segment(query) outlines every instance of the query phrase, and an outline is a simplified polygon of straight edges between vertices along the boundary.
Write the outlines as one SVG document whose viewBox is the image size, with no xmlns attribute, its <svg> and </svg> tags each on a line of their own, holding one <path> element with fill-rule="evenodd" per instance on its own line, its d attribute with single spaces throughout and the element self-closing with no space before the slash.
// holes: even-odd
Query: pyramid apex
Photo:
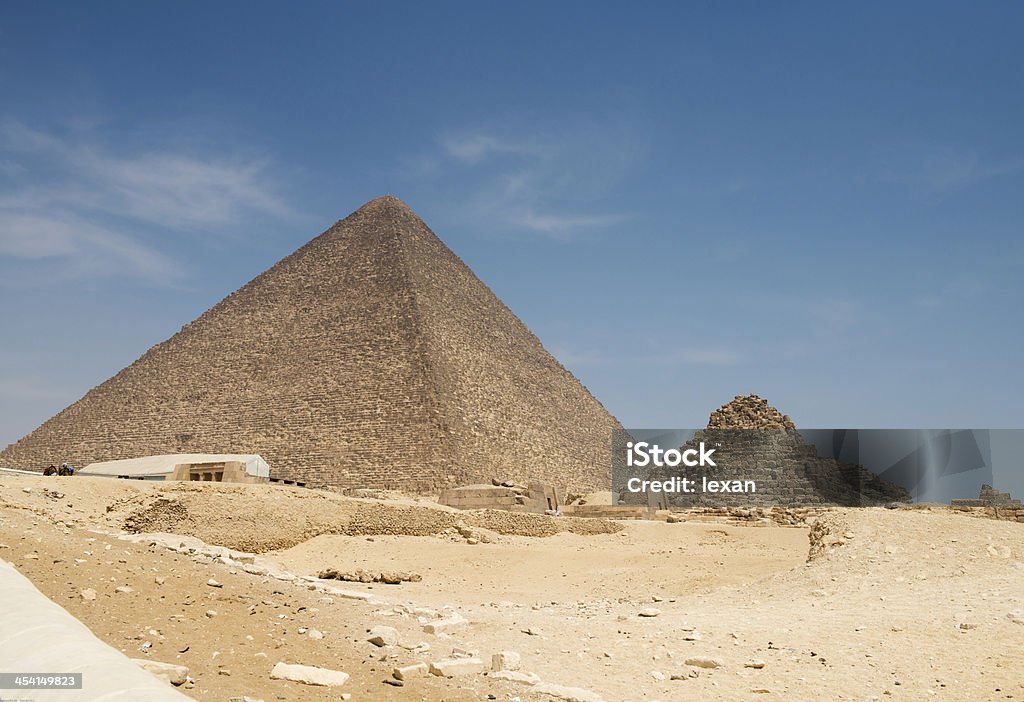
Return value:
<svg viewBox="0 0 1024 702">
<path fill-rule="evenodd" d="M 372 212 L 384 210 L 395 209 L 407 212 L 412 213 L 412 209 L 403 201 L 398 197 L 391 195 L 383 195 L 367 202 L 358 209 L 359 212 Z"/>
</svg>

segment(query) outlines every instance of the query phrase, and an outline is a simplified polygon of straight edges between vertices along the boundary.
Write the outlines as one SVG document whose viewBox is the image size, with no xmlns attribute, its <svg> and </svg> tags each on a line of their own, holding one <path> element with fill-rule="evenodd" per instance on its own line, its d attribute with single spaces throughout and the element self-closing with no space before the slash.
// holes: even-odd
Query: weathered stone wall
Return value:
<svg viewBox="0 0 1024 702">
<path fill-rule="evenodd" d="M 685 476 L 698 481 L 705 475 L 710 480 L 753 480 L 758 491 L 750 493 L 708 494 L 699 492 L 688 495 L 669 495 L 669 504 L 673 506 L 705 506 L 738 507 L 750 505 L 835 505 L 860 506 L 907 500 L 909 496 L 903 489 L 884 481 L 860 466 L 842 463 L 830 458 L 820 457 L 814 447 L 806 443 L 795 430 L 707 430 L 698 433 L 685 448 L 696 448 L 702 440 L 707 447 L 717 447 L 714 456 L 717 467 L 685 469 Z"/>
<path fill-rule="evenodd" d="M 964 513 L 970 516 L 1024 523 L 1024 506 L 1010 505 L 1012 506 L 989 506 L 985 507 L 967 506 L 954 506 L 951 508 L 958 512 Z"/>
<path fill-rule="evenodd" d="M 470 485 L 442 490 L 438 499 L 439 504 L 466 510 L 487 509 L 502 509 L 510 511 L 540 514 L 561 508 L 562 502 L 556 489 L 540 483 L 534 482 L 527 486 L 506 483 L 502 485 Z"/>
<path fill-rule="evenodd" d="M 987 484 L 983 484 L 979 492 L 979 497 L 976 499 L 954 499 L 951 503 L 953 507 L 977 507 L 996 506 L 1016 508 L 1022 508 L 1021 500 L 1013 499 L 1008 492 L 1003 492 L 999 491 Z"/>
<path fill-rule="evenodd" d="M 77 464 L 154 454 L 197 452 L 259 453 L 270 463 L 272 477 L 349 487 L 400 488 L 426 492 L 500 475 L 586 489 L 608 488 L 608 436 L 616 422 L 580 384 L 548 354 L 523 324 L 396 198 L 382 198 L 368 204 L 268 270 L 18 442 L 0 453 L 0 466 L 35 469 L 64 460 Z"/>
</svg>

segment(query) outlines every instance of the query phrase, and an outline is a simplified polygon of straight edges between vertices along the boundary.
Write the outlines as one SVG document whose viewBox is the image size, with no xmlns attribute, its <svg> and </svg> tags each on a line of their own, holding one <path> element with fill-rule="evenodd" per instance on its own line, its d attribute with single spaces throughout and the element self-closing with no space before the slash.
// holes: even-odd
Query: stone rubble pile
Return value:
<svg viewBox="0 0 1024 702">
<path fill-rule="evenodd" d="M 768 507 L 696 507 L 668 514 L 666 521 L 670 523 L 695 522 L 720 522 L 759 526 L 767 526 L 773 524 L 780 526 L 796 526 L 805 525 L 828 510 L 828 507 L 791 507 L 772 506 Z"/>
<path fill-rule="evenodd" d="M 691 482 L 692 490 L 667 493 L 661 498 L 668 509 L 701 508 L 724 509 L 760 507 L 869 506 L 911 501 L 906 489 L 882 479 L 862 466 L 819 455 L 814 445 L 805 441 L 791 420 L 757 395 L 739 396 L 711 414 L 707 428 L 699 431 L 678 450 L 683 454 L 690 450 L 695 455 L 709 448 L 714 451 L 712 465 L 653 467 L 640 478 L 656 481 L 682 477 Z M 774 515 L 743 515 L 752 522 L 764 518 L 774 520 Z M 717 487 L 730 482 L 736 489 L 723 490 Z M 714 489 L 704 490 L 705 482 L 714 483 Z"/>
<path fill-rule="evenodd" d="M 518 651 L 510 650 L 492 651 L 489 656 L 481 654 L 455 638 L 470 626 L 470 622 L 452 607 L 446 607 L 440 611 L 398 604 L 386 609 L 377 610 L 374 615 L 411 620 L 409 624 L 419 624 L 420 632 L 433 636 L 433 644 L 422 640 L 407 627 L 375 625 L 367 629 L 366 641 L 373 646 L 369 654 L 369 660 L 387 662 L 391 667 L 391 677 L 384 679 L 381 683 L 395 687 L 415 686 L 417 678 L 432 676 L 448 678 L 465 678 L 484 675 L 491 679 L 507 681 L 528 687 L 533 692 L 566 702 L 605 702 L 599 694 L 583 688 L 570 687 L 542 680 L 538 674 L 522 671 L 523 657 Z"/>
<path fill-rule="evenodd" d="M 764 399 L 755 394 L 744 396 L 737 395 L 733 400 L 711 413 L 707 429 L 730 430 L 734 429 L 751 430 L 796 430 L 795 425 L 788 415 L 783 414 L 773 407 Z"/>
<path fill-rule="evenodd" d="M 394 571 L 372 572 L 361 569 L 354 571 L 340 571 L 330 567 L 319 572 L 317 577 L 321 579 L 330 579 L 351 582 L 367 583 L 378 582 L 386 584 L 399 584 L 403 582 L 419 582 L 423 579 L 420 573 L 401 571 Z"/>
</svg>

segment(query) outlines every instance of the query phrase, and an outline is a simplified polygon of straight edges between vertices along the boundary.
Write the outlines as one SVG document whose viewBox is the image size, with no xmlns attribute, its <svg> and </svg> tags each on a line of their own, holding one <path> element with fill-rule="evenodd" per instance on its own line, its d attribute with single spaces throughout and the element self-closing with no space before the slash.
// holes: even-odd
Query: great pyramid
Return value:
<svg viewBox="0 0 1024 702">
<path fill-rule="evenodd" d="M 403 202 L 391 196 L 371 201 L 266 271 L 0 454 L 0 467 L 36 469 L 64 460 L 80 465 L 96 461 L 166 453 L 259 453 L 269 461 L 272 477 L 340 487 L 397 488 L 424 492 L 498 477 L 518 481 L 538 480 L 572 490 L 606 490 L 610 484 L 610 435 L 620 425 L 578 380 L 545 350 L 538 339 Z"/>
</svg>

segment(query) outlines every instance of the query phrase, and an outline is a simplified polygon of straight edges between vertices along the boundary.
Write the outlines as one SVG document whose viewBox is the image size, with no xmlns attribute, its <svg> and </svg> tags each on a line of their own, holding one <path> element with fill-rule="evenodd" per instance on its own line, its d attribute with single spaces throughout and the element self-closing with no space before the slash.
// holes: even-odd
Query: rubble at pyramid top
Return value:
<svg viewBox="0 0 1024 702">
<path fill-rule="evenodd" d="M 707 429 L 726 430 L 795 430 L 795 425 L 788 415 L 784 415 L 772 406 L 764 399 L 755 394 L 744 396 L 736 396 L 733 400 L 711 413 Z"/>
</svg>

